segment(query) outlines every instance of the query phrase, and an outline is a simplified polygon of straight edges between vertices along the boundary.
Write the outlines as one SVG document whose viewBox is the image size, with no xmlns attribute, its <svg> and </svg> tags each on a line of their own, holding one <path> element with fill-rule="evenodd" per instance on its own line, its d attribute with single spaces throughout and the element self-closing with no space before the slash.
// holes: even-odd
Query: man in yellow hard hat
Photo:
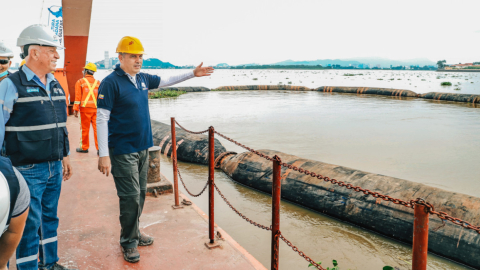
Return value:
<svg viewBox="0 0 480 270">
<path fill-rule="evenodd" d="M 140 72 L 143 62 L 144 49 L 139 39 L 129 36 L 121 38 L 116 50 L 120 63 L 115 67 L 114 71 L 103 80 L 99 88 L 97 125 L 98 129 L 99 157 L 98 169 L 108 176 L 110 168 L 116 185 L 120 206 L 120 221 L 121 227 L 120 244 L 123 250 L 125 260 L 129 262 L 136 262 L 141 259 L 136 246 L 145 246 L 153 244 L 153 238 L 141 233 L 139 227 L 139 221 L 143 208 L 146 193 L 148 154 L 148 148 L 153 147 L 152 131 L 148 103 L 148 90 L 171 85 L 196 77 L 209 76 L 215 71 L 212 67 L 202 67 L 202 63 L 194 69 L 182 74 L 165 78 L 146 73 Z"/>
<path fill-rule="evenodd" d="M 76 149 L 77 152 L 88 153 L 89 145 L 89 138 L 90 124 L 93 126 L 95 145 L 98 155 L 97 128 L 96 122 L 97 116 L 97 103 L 98 89 L 101 81 L 96 80 L 93 76 L 97 69 L 96 65 L 93 63 L 88 63 L 84 68 L 84 77 L 76 82 L 75 89 L 75 100 L 73 109 L 75 117 L 78 117 L 80 111 L 80 120 L 81 138 L 79 148 Z"/>
</svg>

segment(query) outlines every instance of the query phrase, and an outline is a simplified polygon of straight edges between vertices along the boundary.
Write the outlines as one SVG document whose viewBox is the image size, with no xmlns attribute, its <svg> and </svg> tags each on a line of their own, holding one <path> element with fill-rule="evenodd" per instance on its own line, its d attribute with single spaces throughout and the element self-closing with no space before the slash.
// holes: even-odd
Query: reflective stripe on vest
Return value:
<svg viewBox="0 0 480 270">
<path fill-rule="evenodd" d="M 57 124 L 45 124 L 47 125 L 28 126 L 17 127 L 13 126 L 5 126 L 5 130 L 7 131 L 16 132 L 35 131 L 42 130 L 57 128 Z M 63 123 L 58 123 L 58 127 L 66 127 L 66 122 L 61 122 Z"/>
<path fill-rule="evenodd" d="M 92 85 L 90 85 L 90 84 L 86 78 L 83 78 L 83 79 L 87 85 L 88 89 L 89 87 L 89 92 L 87 96 L 84 101 L 83 106 L 84 107 L 85 107 L 90 97 L 91 95 L 92 97 L 96 108 L 97 106 L 97 102 L 94 91 L 97 85 L 98 81 L 99 80 L 95 80 L 94 84 Z"/>
<path fill-rule="evenodd" d="M 50 101 L 50 99 L 49 97 L 45 97 L 37 96 L 35 97 L 28 97 L 18 98 L 16 102 L 19 103 L 26 102 L 43 101 Z M 66 100 L 66 97 L 64 96 L 55 96 L 51 97 L 51 100 L 55 101 L 56 100 Z"/>
</svg>

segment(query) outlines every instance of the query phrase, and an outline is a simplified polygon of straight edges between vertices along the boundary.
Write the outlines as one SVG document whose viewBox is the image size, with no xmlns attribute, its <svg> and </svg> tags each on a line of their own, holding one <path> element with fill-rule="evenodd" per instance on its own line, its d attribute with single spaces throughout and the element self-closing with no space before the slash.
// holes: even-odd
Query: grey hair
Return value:
<svg viewBox="0 0 480 270">
<path fill-rule="evenodd" d="M 30 45 L 28 49 L 28 55 L 31 55 L 32 51 L 32 50 L 36 50 L 40 51 L 41 47 L 40 45 Z M 23 52 L 23 48 L 22 46 L 22 50 Z"/>
</svg>

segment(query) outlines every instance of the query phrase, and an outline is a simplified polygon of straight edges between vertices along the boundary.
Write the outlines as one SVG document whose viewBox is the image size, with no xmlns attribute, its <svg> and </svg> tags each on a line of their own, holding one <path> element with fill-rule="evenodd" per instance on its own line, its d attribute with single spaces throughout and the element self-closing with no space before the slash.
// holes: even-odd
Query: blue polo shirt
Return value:
<svg viewBox="0 0 480 270">
<path fill-rule="evenodd" d="M 141 151 L 149 148 L 153 146 L 152 132 L 150 118 L 148 103 L 148 90 L 158 88 L 161 80 L 159 76 L 142 73 L 136 74 L 136 85 L 132 82 L 124 71 L 117 65 L 112 73 L 105 78 L 99 86 L 97 103 L 97 107 L 111 111 L 108 127 L 109 134 L 108 139 L 109 148 L 114 148 L 114 155 L 128 154 Z"/>
</svg>

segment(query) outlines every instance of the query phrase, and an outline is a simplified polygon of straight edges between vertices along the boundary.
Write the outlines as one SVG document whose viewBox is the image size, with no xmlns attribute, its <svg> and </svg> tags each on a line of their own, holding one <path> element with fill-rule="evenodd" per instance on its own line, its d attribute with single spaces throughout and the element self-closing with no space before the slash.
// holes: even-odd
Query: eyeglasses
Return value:
<svg viewBox="0 0 480 270">
<path fill-rule="evenodd" d="M 0 64 L 3 65 L 7 64 L 11 61 L 9 60 L 0 60 Z"/>
</svg>

